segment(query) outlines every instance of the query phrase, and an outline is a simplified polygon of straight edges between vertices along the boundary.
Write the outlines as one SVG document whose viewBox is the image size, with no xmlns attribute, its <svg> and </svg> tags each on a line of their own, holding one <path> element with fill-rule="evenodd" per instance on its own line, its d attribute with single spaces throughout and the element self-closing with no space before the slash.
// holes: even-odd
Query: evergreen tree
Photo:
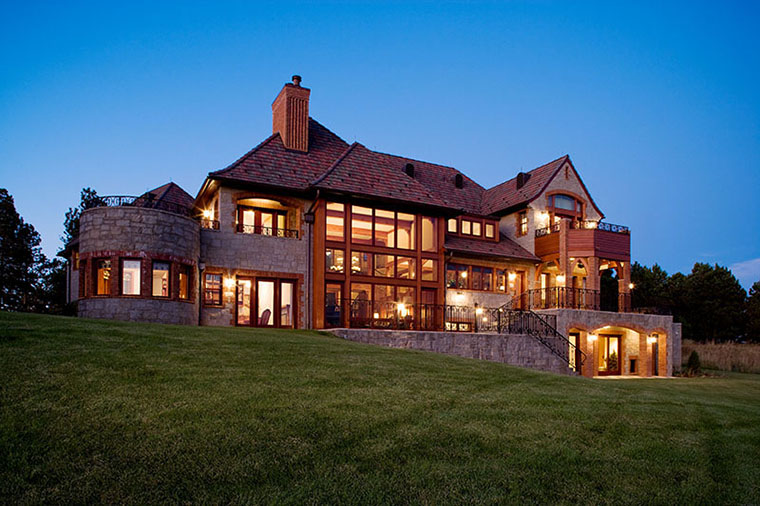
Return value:
<svg viewBox="0 0 760 506">
<path fill-rule="evenodd" d="M 40 248 L 41 239 L 39 235 L 31 224 L 26 224 L 16 210 L 14 200 L 6 189 L 0 189 L 0 310 L 26 311 L 35 309 L 37 283 L 39 278 L 38 265 L 45 260 Z"/>
<path fill-rule="evenodd" d="M 747 301 L 747 338 L 755 342 L 760 342 L 760 281 L 756 281 L 749 290 L 749 297 Z"/>
<path fill-rule="evenodd" d="M 680 310 L 684 325 L 684 334 L 698 341 L 720 341 L 733 340 L 744 335 L 746 319 L 745 311 L 746 293 L 729 269 L 718 265 L 711 266 L 708 264 L 696 263 L 686 280 L 683 290 L 683 305 Z"/>
<path fill-rule="evenodd" d="M 73 208 L 69 208 L 65 215 L 64 228 L 64 232 L 61 238 L 64 245 L 68 243 L 79 236 L 80 216 L 84 210 L 98 206 L 100 202 L 100 198 L 94 189 L 88 187 L 82 189 L 80 196 L 80 203 L 78 207 Z"/>
</svg>

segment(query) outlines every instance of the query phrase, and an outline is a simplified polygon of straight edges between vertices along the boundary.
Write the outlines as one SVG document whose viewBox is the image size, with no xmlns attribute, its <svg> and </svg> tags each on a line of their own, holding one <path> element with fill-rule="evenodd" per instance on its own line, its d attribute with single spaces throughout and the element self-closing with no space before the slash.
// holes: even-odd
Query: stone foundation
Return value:
<svg viewBox="0 0 760 506">
<path fill-rule="evenodd" d="M 406 331 L 366 329 L 331 329 L 332 333 L 344 339 L 363 343 L 395 348 L 412 349 L 504 363 L 511 365 L 546 371 L 558 374 L 574 374 L 563 361 L 535 339 L 527 335 L 507 335 L 501 334 Z"/>
<path fill-rule="evenodd" d="M 195 303 L 158 299 L 128 298 L 124 297 L 114 298 L 99 297 L 82 299 L 78 303 L 79 317 L 93 318 L 173 324 L 198 325 L 198 307 Z"/>
</svg>

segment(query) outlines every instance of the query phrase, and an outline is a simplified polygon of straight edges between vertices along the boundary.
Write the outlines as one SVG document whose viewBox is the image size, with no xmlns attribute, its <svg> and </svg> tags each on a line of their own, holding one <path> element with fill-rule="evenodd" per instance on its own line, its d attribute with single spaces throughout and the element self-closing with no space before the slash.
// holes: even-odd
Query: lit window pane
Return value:
<svg viewBox="0 0 760 506">
<path fill-rule="evenodd" d="M 397 264 L 397 277 L 403 279 L 416 279 L 415 266 L 415 259 L 408 257 L 398 257 Z"/>
<path fill-rule="evenodd" d="M 395 247 L 395 212 L 376 209 L 375 212 L 375 245 L 378 246 Z"/>
<path fill-rule="evenodd" d="M 344 239 L 344 204 L 338 203 L 327 203 L 326 208 L 326 236 L 328 240 L 343 241 Z"/>
<path fill-rule="evenodd" d="M 488 238 L 494 238 L 495 234 L 495 228 L 493 224 L 487 223 L 485 225 L 485 237 Z"/>
<path fill-rule="evenodd" d="M 481 234 L 481 223 L 479 222 L 473 222 L 472 225 L 472 235 L 476 236 L 480 236 Z"/>
<path fill-rule="evenodd" d="M 275 282 L 271 281 L 259 280 L 257 283 L 257 310 L 258 326 L 274 326 L 274 292 Z"/>
<path fill-rule="evenodd" d="M 422 217 L 422 251 L 436 252 L 438 244 L 437 237 L 437 223 L 435 218 L 427 217 Z"/>
<path fill-rule="evenodd" d="M 289 282 L 282 282 L 280 289 L 280 326 L 287 327 L 291 327 L 294 325 L 293 310 L 293 283 Z"/>
<path fill-rule="evenodd" d="M 158 297 L 168 297 L 170 292 L 169 285 L 169 278 L 170 264 L 166 262 L 153 262 L 152 279 L 152 295 Z"/>
<path fill-rule="evenodd" d="M 344 273 L 344 250 L 340 249 L 332 249 L 330 248 L 326 250 L 326 272 Z"/>
<path fill-rule="evenodd" d="M 206 304 L 221 304 L 222 300 L 222 275 L 218 274 L 206 274 L 205 278 L 204 299 Z"/>
<path fill-rule="evenodd" d="M 453 233 L 457 233 L 457 220 L 454 218 L 452 218 L 448 220 L 448 229 L 447 227 L 448 232 Z"/>
<path fill-rule="evenodd" d="M 381 277 L 394 277 L 394 255 L 375 254 L 375 268 L 374 275 Z"/>
<path fill-rule="evenodd" d="M 470 235 L 472 232 L 472 222 L 467 220 L 462 220 L 461 225 L 462 228 L 461 233 L 465 235 Z"/>
<path fill-rule="evenodd" d="M 189 287 L 190 279 L 191 267 L 186 265 L 181 265 L 179 272 L 179 298 L 185 300 L 189 299 Z"/>
<path fill-rule="evenodd" d="M 96 295 L 110 295 L 111 260 L 97 260 L 96 263 L 97 268 L 96 277 L 97 281 L 96 288 Z"/>
<path fill-rule="evenodd" d="M 398 225 L 397 238 L 398 242 L 397 247 L 403 249 L 415 249 L 415 243 L 414 237 L 415 231 L 415 215 L 403 213 L 397 213 L 398 221 Z"/>
<path fill-rule="evenodd" d="M 421 279 L 424 281 L 437 281 L 437 264 L 436 260 L 430 259 L 421 259 Z"/>
<path fill-rule="evenodd" d="M 372 209 L 358 206 L 352 206 L 352 216 L 351 225 L 352 229 L 351 234 L 353 243 L 372 245 Z"/>
<path fill-rule="evenodd" d="M 351 272 L 355 275 L 363 275 L 370 276 L 372 268 L 372 254 L 363 252 L 353 251 L 351 253 Z"/>
<path fill-rule="evenodd" d="M 140 274 L 141 262 L 138 260 L 122 260 L 122 294 L 127 295 L 140 295 Z"/>
</svg>

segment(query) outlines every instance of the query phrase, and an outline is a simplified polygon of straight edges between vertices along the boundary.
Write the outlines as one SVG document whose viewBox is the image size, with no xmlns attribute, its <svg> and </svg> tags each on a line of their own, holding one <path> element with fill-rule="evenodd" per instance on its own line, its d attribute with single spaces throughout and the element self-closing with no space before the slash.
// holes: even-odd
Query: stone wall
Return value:
<svg viewBox="0 0 760 506">
<path fill-rule="evenodd" d="M 308 227 L 302 217 L 312 202 L 291 197 L 272 196 L 260 193 L 239 191 L 231 188 L 221 187 L 218 192 L 219 204 L 219 230 L 202 229 L 200 235 L 200 262 L 205 265 L 205 272 L 221 273 L 226 279 L 235 279 L 237 275 L 287 278 L 297 280 L 298 328 L 307 327 L 308 300 L 306 296 L 309 267 L 309 246 Z M 274 199 L 288 207 L 288 227 L 298 230 L 298 238 L 237 233 L 237 200 L 249 198 L 265 198 Z M 235 312 L 234 288 L 225 287 L 222 306 L 203 306 L 201 320 L 202 325 L 233 325 Z"/>
<path fill-rule="evenodd" d="M 81 317 L 198 325 L 199 281 L 197 262 L 200 252 L 199 224 L 190 218 L 161 210 L 136 207 L 122 206 L 93 208 L 83 212 L 80 223 L 79 254 L 83 265 L 79 272 L 81 298 L 78 305 L 78 313 Z M 142 264 L 140 295 L 121 295 L 119 282 L 121 258 L 140 259 Z M 150 270 L 153 259 L 170 262 L 172 266 L 170 299 L 152 297 L 150 283 Z M 96 257 L 104 257 L 112 260 L 112 279 L 110 295 L 92 295 L 92 282 L 93 262 Z M 189 300 L 179 300 L 177 274 L 175 268 L 181 264 L 191 268 L 192 278 L 189 284 Z"/>
<path fill-rule="evenodd" d="M 672 343 L 673 369 L 675 371 L 682 369 L 683 365 L 682 346 L 682 323 L 673 323 L 671 343 Z"/>
<path fill-rule="evenodd" d="M 348 340 L 393 348 L 412 349 L 491 361 L 561 374 L 573 374 L 566 364 L 535 339 L 527 335 L 508 335 L 500 334 L 406 331 L 366 329 L 332 329 L 331 332 L 340 337 Z"/>
<path fill-rule="evenodd" d="M 475 303 L 484 308 L 498 308 L 511 301 L 511 296 L 507 294 L 503 293 L 479 291 L 467 290 L 451 288 L 446 288 L 446 304 L 450 306 L 461 306 L 474 307 Z"/>
<path fill-rule="evenodd" d="M 197 303 L 158 299 L 115 297 L 82 298 L 78 303 L 79 314 L 81 317 L 173 324 L 198 325 L 198 316 Z"/>
</svg>

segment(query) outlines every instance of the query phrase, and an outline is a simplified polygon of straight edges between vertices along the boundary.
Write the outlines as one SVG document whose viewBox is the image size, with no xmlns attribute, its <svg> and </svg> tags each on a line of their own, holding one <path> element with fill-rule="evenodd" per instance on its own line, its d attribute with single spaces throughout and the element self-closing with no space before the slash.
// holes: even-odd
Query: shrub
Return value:
<svg viewBox="0 0 760 506">
<path fill-rule="evenodd" d="M 696 350 L 693 350 L 689 356 L 687 363 L 687 370 L 690 375 L 699 374 L 701 371 L 701 366 L 700 359 L 699 355 Z"/>
</svg>

